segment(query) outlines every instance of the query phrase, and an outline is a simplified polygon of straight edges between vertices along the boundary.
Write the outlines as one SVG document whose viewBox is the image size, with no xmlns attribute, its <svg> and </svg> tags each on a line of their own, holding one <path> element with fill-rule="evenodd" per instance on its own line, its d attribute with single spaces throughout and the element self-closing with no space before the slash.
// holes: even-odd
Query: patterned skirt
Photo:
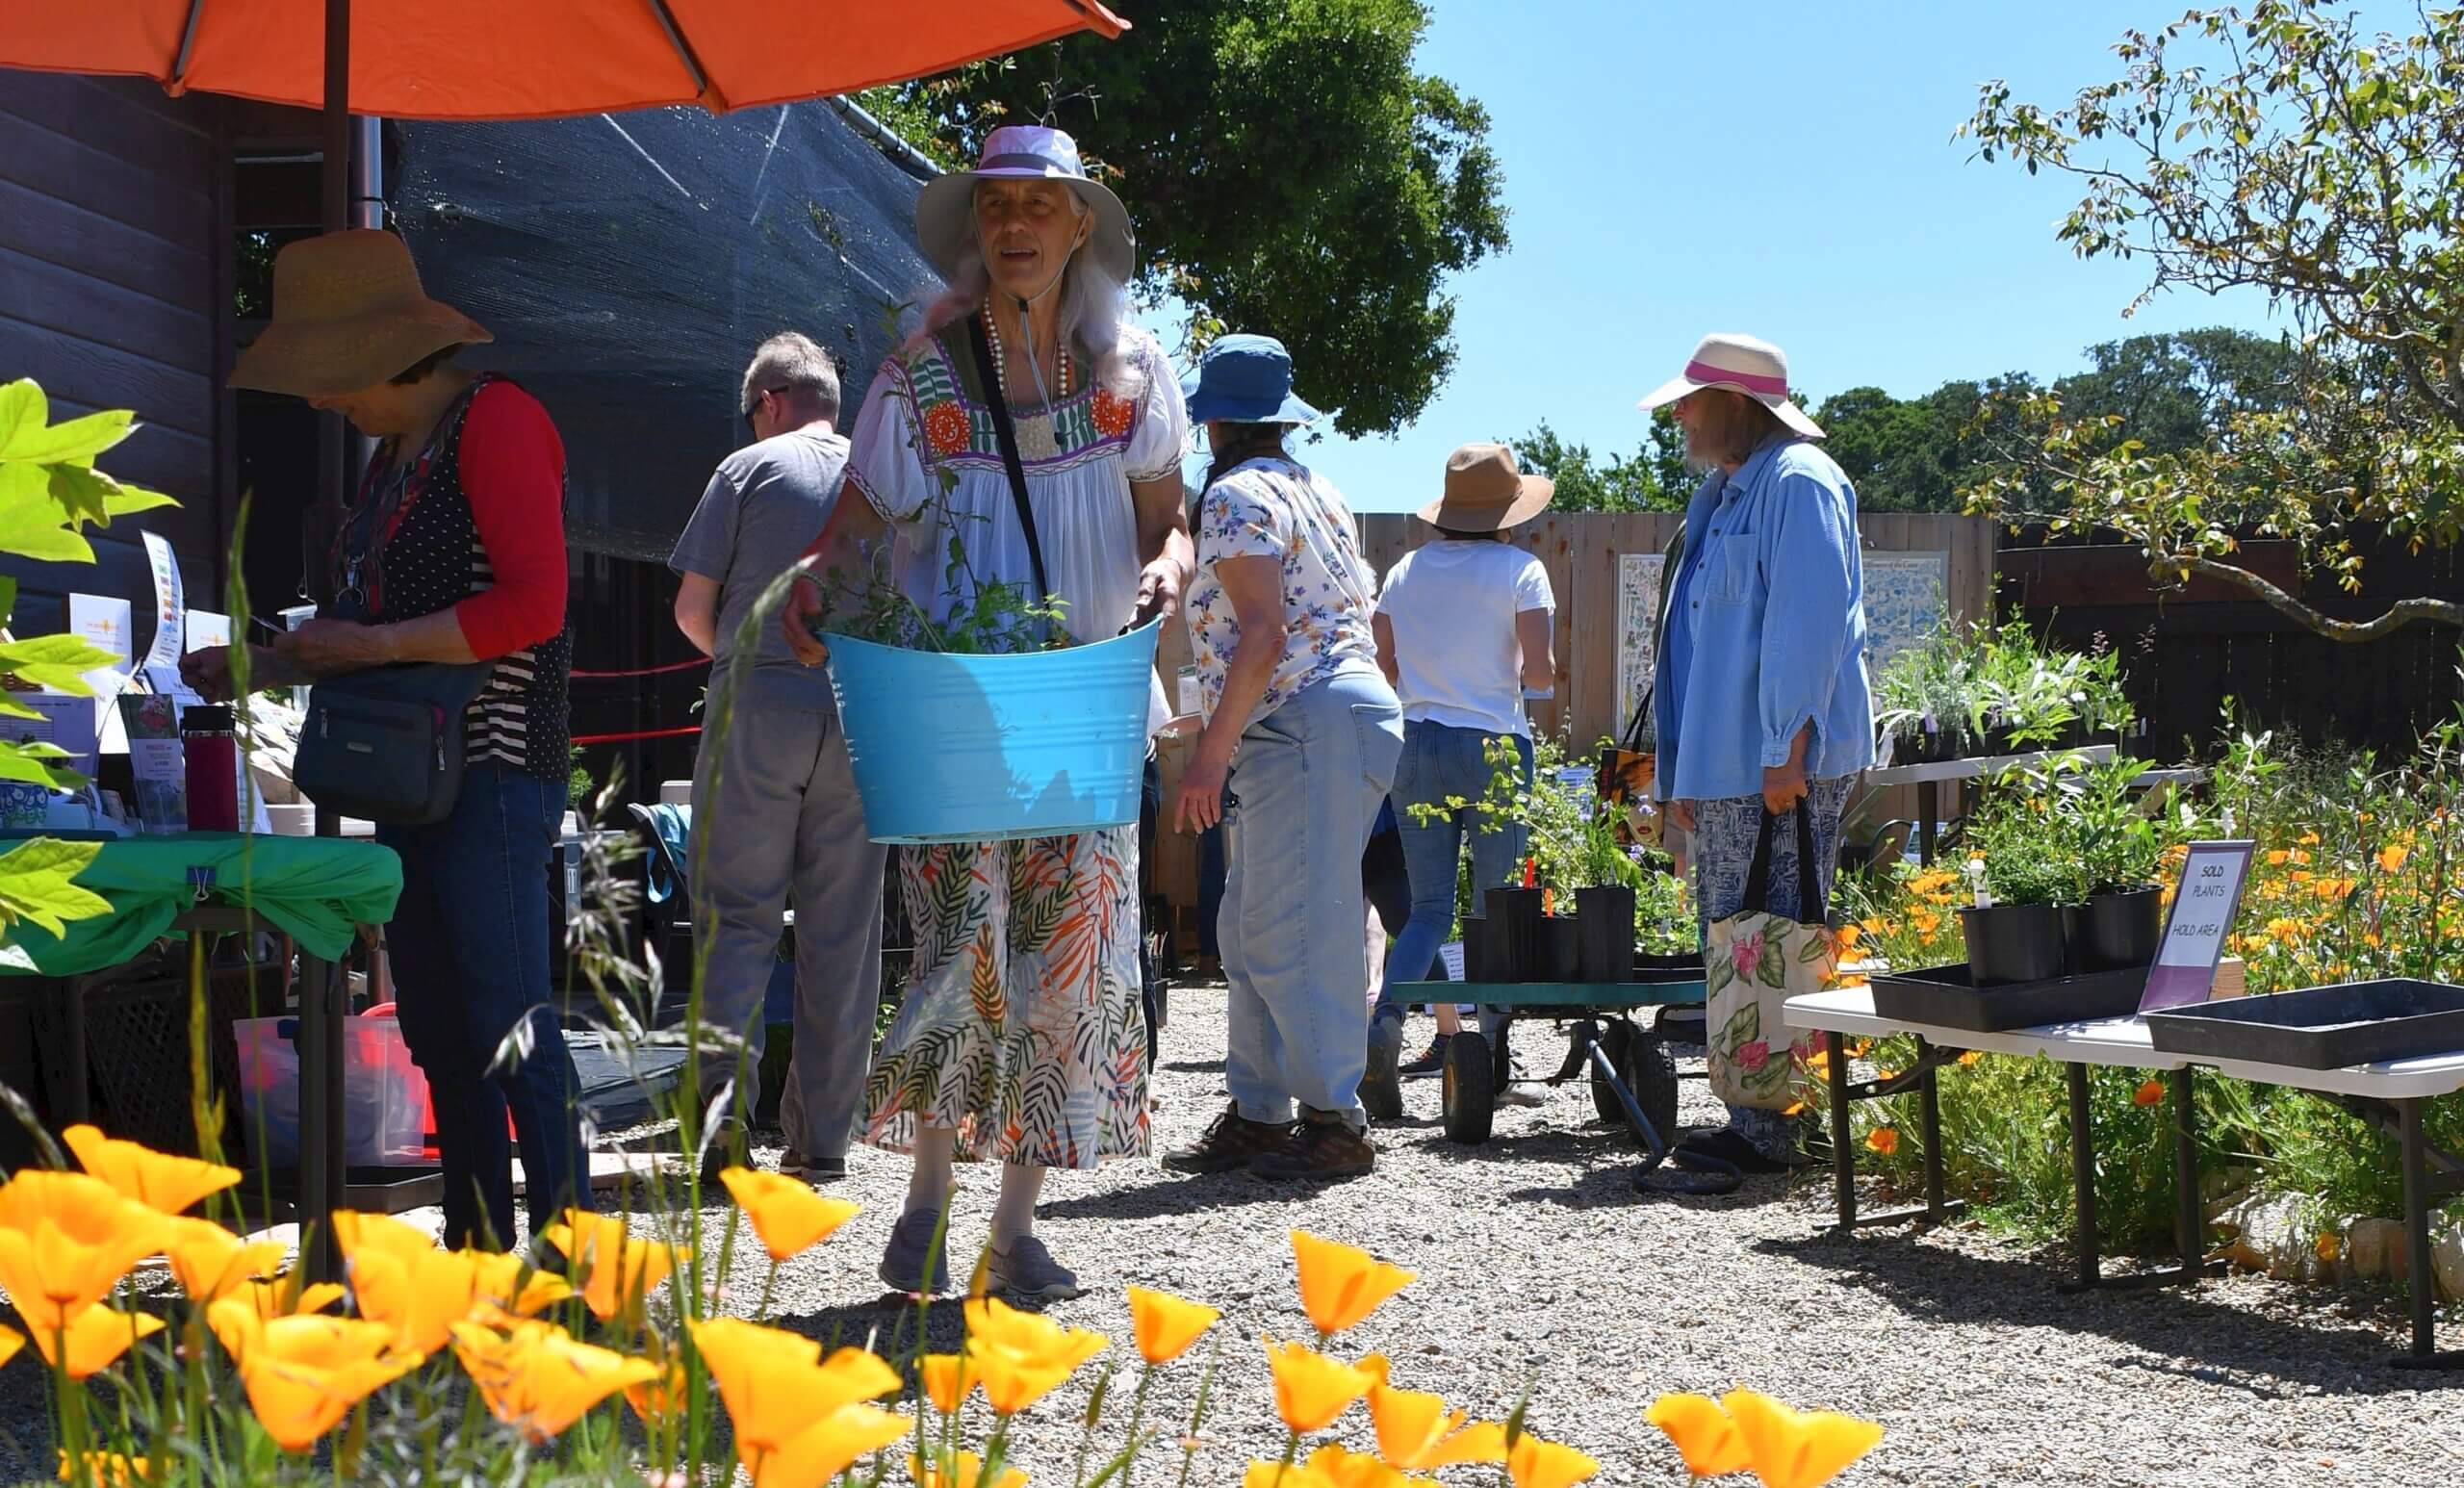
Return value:
<svg viewBox="0 0 2464 1488">
<path fill-rule="evenodd" d="M 909 848 L 902 852 L 902 887 L 916 940 L 912 975 L 900 1012 L 877 1053 L 867 1086 L 864 1142 L 895 1151 L 911 1151 L 919 1127 L 955 1128 L 959 1157 L 1086 1169 L 1105 1159 L 1144 1154 L 1149 1142 L 1144 1022 L 1140 988 L 1137 829 L 1126 827 L 1064 837 Z"/>
</svg>

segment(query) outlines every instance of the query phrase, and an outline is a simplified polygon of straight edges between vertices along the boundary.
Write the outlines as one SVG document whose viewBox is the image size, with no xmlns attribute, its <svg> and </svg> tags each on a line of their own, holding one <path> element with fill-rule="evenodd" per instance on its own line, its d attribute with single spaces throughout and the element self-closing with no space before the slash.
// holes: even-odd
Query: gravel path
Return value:
<svg viewBox="0 0 2464 1488">
<path fill-rule="evenodd" d="M 1258 1335 L 1304 1336 L 1286 1231 L 1298 1224 L 1417 1270 L 1421 1277 L 1344 1343 L 1387 1353 L 1399 1386 L 1442 1392 L 1457 1407 L 1502 1415 L 1528 1381 L 1531 1427 L 1601 1458 L 1604 1484 L 1685 1482 L 1676 1452 L 1640 1417 L 1656 1393 L 1753 1385 L 1803 1406 L 1856 1410 L 1886 1424 L 1886 1442 L 1841 1484 L 2454 1484 L 2464 1479 L 2464 1395 L 2384 1367 L 2402 1336 L 2399 1298 L 2236 1278 L 2181 1291 L 2065 1297 L 2054 1290 L 2064 1262 L 1963 1227 L 1924 1237 L 1888 1230 L 1828 1238 L 1829 1183 L 1759 1179 L 1727 1199 L 1641 1198 L 1627 1184 L 1634 1151 L 1620 1135 L 1588 1127 L 1589 1096 L 1578 1085 L 1553 1091 L 1541 1110 L 1502 1110 L 1490 1144 L 1462 1149 L 1437 1130 L 1437 1083 L 1406 1082 L 1407 1119 L 1381 1129 L 1375 1175 L 1303 1194 L 1244 1175 L 1185 1179 L 1140 1161 L 1049 1182 L 1040 1233 L 1093 1290 L 1051 1314 L 1128 1342 L 1123 1284 L 1159 1287 L 1221 1306 L 1222 1364 L 1191 1482 L 1234 1484 L 1249 1452 L 1271 1455 L 1281 1439 Z M 860 1149 L 844 1192 L 870 1207 L 826 1246 L 782 1270 L 776 1308 L 791 1325 L 850 1336 L 907 1326 L 870 1278 L 905 1181 L 901 1159 Z M 1176 990 L 1158 1080 L 1157 1146 L 1190 1141 L 1220 1108 L 1220 988 Z M 1067 1482 L 1091 1370 L 1037 1411 L 1023 1451 L 1038 1482 Z M 978 1245 L 989 1219 L 993 1174 L 962 1171 L 953 1247 Z M 1156 1405 L 1187 1421 L 1202 1348 L 1162 1375 Z M 1553 1062 L 1563 1045 L 1546 1029 L 1525 1029 L 1517 1046 L 1531 1065 Z M 1687 1122 L 1714 1118 L 1698 1079 L 1683 1084 Z M 1350 1446 L 1371 1444 L 1364 1411 L 1343 1423 Z M 757 1296 L 759 1270 L 744 1270 L 741 1284 Z M 1104 1440 L 1118 1440 L 1118 1397 Z"/>
<path fill-rule="evenodd" d="M 1406 1082 L 1407 1119 L 1381 1129 L 1375 1175 L 1309 1193 L 1241 1175 L 1186 1179 L 1139 1161 L 1051 1180 L 1040 1232 L 1093 1290 L 1051 1314 L 1116 1338 L 1110 1357 L 1134 1360 L 1122 1286 L 1147 1284 L 1222 1307 L 1220 1373 L 1189 1481 L 1235 1485 L 1249 1454 L 1273 1455 L 1282 1440 L 1258 1336 L 1305 1337 L 1286 1232 L 1296 1225 L 1364 1246 L 1421 1274 L 1338 1348 L 1387 1353 L 1399 1386 L 1441 1392 L 1454 1405 L 1495 1418 L 1529 1384 L 1531 1428 L 1598 1456 L 1606 1485 L 1686 1482 L 1674 1450 L 1640 1417 L 1656 1393 L 1753 1385 L 1806 1408 L 1828 1405 L 1880 1419 L 1889 1435 L 1841 1484 L 2358 1485 L 2407 1487 L 2464 1483 L 2464 1375 L 2403 1374 L 2385 1366 L 2403 1339 L 2400 1297 L 2235 1277 L 2185 1291 L 2060 1296 L 2064 1260 L 1959 1226 L 1926 1236 L 1887 1229 L 1831 1239 L 1828 1178 L 1756 1180 L 1731 1198 L 1643 1198 L 1628 1187 L 1634 1150 L 1621 1135 L 1591 1127 L 1588 1090 L 1569 1085 L 1536 1110 L 1502 1110 L 1490 1144 L 1462 1149 L 1438 1131 L 1436 1081 Z M 872 1276 L 906 1181 L 903 1158 L 860 1148 L 840 1192 L 868 1207 L 834 1239 L 780 1270 L 772 1320 L 810 1333 L 907 1351 L 915 1316 Z M 1220 1108 L 1221 989 L 1176 990 L 1158 1078 L 1157 1148 L 1190 1141 Z M 1019 1441 L 1037 1483 L 1069 1483 L 1092 1366 L 1035 1411 Z M 39 1373 L 22 1367 L 0 1372 L 0 1477 L 14 1478 L 42 1430 Z M 963 1168 L 953 1222 L 954 1258 L 982 1244 L 996 1175 Z M 1150 1419 L 1188 1422 L 1205 1345 L 1160 1375 Z M 751 1313 L 768 1269 L 746 1235 L 729 1287 L 730 1311 Z M 1563 1046 L 1552 1032 L 1530 1027 L 1516 1041 L 1527 1064 L 1552 1064 Z M 1168 1439 L 1138 1477 L 1150 1486 L 1177 1477 L 1177 1448 Z M 929 1329 L 937 1348 L 956 1340 L 957 1308 L 936 1307 Z M 1700 1080 L 1683 1083 L 1686 1121 L 1714 1118 Z M 1125 1373 L 1096 1453 L 1118 1442 L 1126 1409 Z M 1341 1424 L 1349 1446 L 1372 1445 L 1365 1410 Z M 1450 1470 L 1453 1482 L 1495 1482 L 1476 1470 Z"/>
</svg>

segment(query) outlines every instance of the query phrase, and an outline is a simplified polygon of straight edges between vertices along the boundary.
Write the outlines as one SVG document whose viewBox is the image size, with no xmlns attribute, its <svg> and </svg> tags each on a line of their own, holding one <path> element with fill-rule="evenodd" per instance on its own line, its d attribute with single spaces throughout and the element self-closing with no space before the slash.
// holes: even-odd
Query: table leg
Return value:
<svg viewBox="0 0 2464 1488">
<path fill-rule="evenodd" d="M 63 1013 L 63 1042 L 66 1075 L 63 1083 L 60 1115 L 63 1126 L 88 1122 L 90 1118 L 90 1079 L 86 997 L 95 979 L 80 975 L 65 980 Z"/>
<path fill-rule="evenodd" d="M 1924 1172 L 1926 1216 L 1931 1222 L 1939 1223 L 1946 1216 L 1944 1197 L 1944 1176 L 1941 1156 L 1941 1130 L 1938 1077 L 1932 1057 L 1933 1051 L 1927 1040 L 1920 1037 L 1915 1039 L 1917 1060 L 1925 1068 L 1920 1089 L 1921 1132 L 1925 1146 Z"/>
<path fill-rule="evenodd" d="M 2100 1283 L 2100 1240 L 2097 1208 L 2089 1072 L 2086 1065 L 2072 1062 L 2065 1066 L 2068 1102 L 2071 1163 L 2074 1181 L 2074 1248 L 2076 1255 L 2076 1277 L 2067 1290 L 2090 1290 Z"/>
<path fill-rule="evenodd" d="M 2199 1199 L 2198 1187 L 2194 1069 L 2187 1065 L 2169 1073 L 2172 1088 L 2177 1247 L 2185 1273 L 2195 1279 L 2204 1265 L 2204 1227 Z"/>
<path fill-rule="evenodd" d="M 2430 1252 L 2426 1167 L 2426 1143 L 2421 1099 L 2396 1101 L 2400 1116 L 2400 1140 L 2404 1196 L 2413 1356 L 2422 1357 L 2434 1353 L 2436 1277 Z"/>
<path fill-rule="evenodd" d="M 340 1257 L 331 1233 L 331 1214 L 343 1202 L 345 1170 L 342 997 L 339 990 L 345 984 L 334 964 L 302 955 L 300 970 L 300 1071 L 302 1122 L 297 1205 L 310 1277 L 319 1280 L 340 1280 Z"/>
<path fill-rule="evenodd" d="M 1917 826 L 1920 865 L 1929 867 L 1935 859 L 1937 849 L 1937 823 L 1939 813 L 1939 784 L 1932 779 L 1917 782 L 1918 821 Z"/>
<path fill-rule="evenodd" d="M 1844 1035 L 1837 1032 L 1825 1032 L 1827 1074 L 1832 1115 L 1835 1197 L 1838 1225 L 1843 1231 L 1854 1228 L 1856 1221 L 1856 1203 L 1851 1108 Z"/>
</svg>

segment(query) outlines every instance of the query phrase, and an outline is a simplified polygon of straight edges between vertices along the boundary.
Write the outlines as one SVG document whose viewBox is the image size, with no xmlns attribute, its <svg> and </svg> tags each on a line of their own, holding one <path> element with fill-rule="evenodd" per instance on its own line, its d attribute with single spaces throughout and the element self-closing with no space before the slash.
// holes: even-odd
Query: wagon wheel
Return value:
<svg viewBox="0 0 2464 1488">
<path fill-rule="evenodd" d="M 1487 1039 L 1467 1027 L 1449 1039 L 1442 1074 L 1443 1124 L 1446 1137 L 1459 1144 L 1474 1145 L 1485 1142 L 1491 1134 L 1495 1109 L 1495 1070 Z"/>
<path fill-rule="evenodd" d="M 1677 1127 L 1679 1096 L 1677 1074 L 1672 1055 L 1656 1034 L 1617 1018 L 1604 1027 L 1601 1044 L 1621 1080 L 1634 1096 L 1663 1143 L 1674 1143 Z M 1650 1140 L 1633 1126 L 1628 1114 L 1595 1063 L 1589 1079 L 1596 1111 L 1604 1121 L 1628 1128 L 1638 1142 L 1650 1147 Z"/>
</svg>

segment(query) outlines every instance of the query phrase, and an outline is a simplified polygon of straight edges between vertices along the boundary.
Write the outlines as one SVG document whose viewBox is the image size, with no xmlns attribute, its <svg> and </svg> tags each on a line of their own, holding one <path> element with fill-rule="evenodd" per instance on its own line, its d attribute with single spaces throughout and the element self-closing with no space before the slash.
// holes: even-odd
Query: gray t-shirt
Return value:
<svg viewBox="0 0 2464 1488">
<path fill-rule="evenodd" d="M 703 576 L 720 585 L 713 682 L 726 677 L 736 632 L 768 584 L 802 555 L 821 532 L 840 494 L 850 443 L 840 434 L 796 430 L 740 449 L 720 464 L 668 560 L 672 570 Z M 790 706 L 829 706 L 830 694 L 826 671 L 797 663 L 777 625 L 763 626 L 747 690 L 764 701 Z"/>
</svg>

